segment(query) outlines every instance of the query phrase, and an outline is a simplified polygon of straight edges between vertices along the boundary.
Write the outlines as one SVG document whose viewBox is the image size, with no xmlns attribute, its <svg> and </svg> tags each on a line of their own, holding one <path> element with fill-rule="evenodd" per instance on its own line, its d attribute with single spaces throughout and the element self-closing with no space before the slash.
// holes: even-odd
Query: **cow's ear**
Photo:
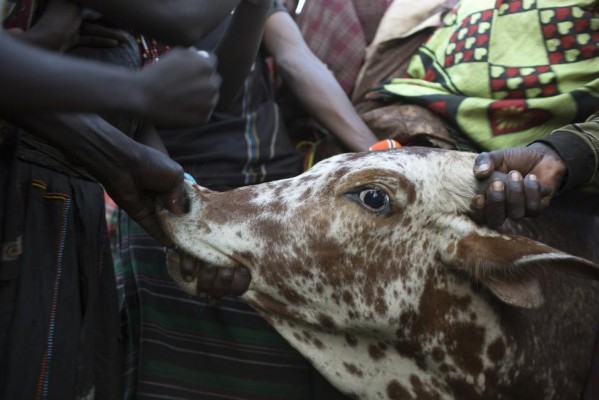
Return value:
<svg viewBox="0 0 599 400">
<path fill-rule="evenodd" d="M 564 253 L 528 238 L 517 236 L 492 234 L 488 235 L 473 232 L 451 243 L 441 253 L 441 259 L 447 265 L 465 272 L 484 285 L 501 300 L 514 306 L 526 308 L 536 308 L 542 305 L 544 301 L 541 280 L 547 268 L 556 269 L 562 272 L 599 280 L 599 266 L 587 260 Z"/>
<path fill-rule="evenodd" d="M 533 276 L 510 277 L 499 277 L 483 276 L 478 279 L 484 285 L 496 296 L 505 303 L 522 308 L 538 308 L 544 303 L 545 299 L 538 276 L 532 275 Z"/>
</svg>

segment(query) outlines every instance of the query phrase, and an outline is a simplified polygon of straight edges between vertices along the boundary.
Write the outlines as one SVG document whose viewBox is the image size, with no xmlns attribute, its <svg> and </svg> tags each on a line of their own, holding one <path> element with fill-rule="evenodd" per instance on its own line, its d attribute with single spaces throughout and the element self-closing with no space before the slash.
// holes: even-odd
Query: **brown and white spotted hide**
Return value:
<svg viewBox="0 0 599 400">
<path fill-rule="evenodd" d="M 323 161 L 299 177 L 217 193 L 195 185 L 188 187 L 192 201 L 190 214 L 179 216 L 158 210 L 166 230 L 181 249 L 208 264 L 247 267 L 253 276 L 249 291 L 241 297 L 254 307 L 294 346 L 340 390 L 357 399 L 429 400 L 434 399 L 560 399 L 578 399 L 587 375 L 599 314 L 599 289 L 589 278 L 568 275 L 597 276 L 597 265 L 522 236 L 498 232 L 475 224 L 466 214 L 477 184 L 472 173 L 474 154 L 419 148 L 405 148 L 383 152 L 338 155 Z M 589 236 L 596 243 L 586 249 L 595 251 L 598 230 L 576 230 L 554 215 L 548 219 L 507 227 L 520 235 L 552 233 L 573 245 L 570 249 L 582 251 Z M 195 294 L 195 283 L 182 280 L 178 268 L 172 268 L 171 274 L 188 293 Z M 589 216 L 579 219 L 585 223 L 597 222 Z M 547 224 L 541 231 L 535 230 L 535 224 Z M 578 254 L 597 260 L 597 254 Z"/>
</svg>

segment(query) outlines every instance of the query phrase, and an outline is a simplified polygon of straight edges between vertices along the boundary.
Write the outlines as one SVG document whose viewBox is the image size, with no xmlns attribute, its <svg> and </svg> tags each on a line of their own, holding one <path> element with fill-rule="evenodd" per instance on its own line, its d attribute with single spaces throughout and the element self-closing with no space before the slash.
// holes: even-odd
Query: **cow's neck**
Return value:
<svg viewBox="0 0 599 400">
<path fill-rule="evenodd" d="M 363 400 L 378 399 L 444 399 L 477 398 L 484 394 L 489 379 L 500 383 L 515 363 L 514 348 L 501 339 L 504 335 L 497 318 L 472 320 L 472 311 L 482 315 L 495 315 L 484 301 L 474 296 L 468 296 L 470 284 L 459 279 L 446 279 L 443 275 L 434 280 L 440 285 L 425 286 L 422 298 L 435 300 L 421 303 L 419 309 L 412 313 L 414 319 L 401 317 L 394 323 L 382 323 L 382 326 L 396 326 L 386 332 L 361 332 L 349 329 L 352 335 L 340 330 L 326 329 L 321 325 L 306 323 L 306 315 L 294 317 L 291 307 L 282 306 L 277 309 L 277 302 L 272 301 L 266 302 L 264 296 L 258 301 L 247 300 L 259 310 L 265 305 L 266 312 L 260 312 L 279 333 L 312 363 L 329 381 L 349 394 Z M 434 319 L 433 323 L 427 320 L 427 316 Z M 473 337 L 470 332 L 481 333 Z"/>
<path fill-rule="evenodd" d="M 412 291 L 403 286 L 395 289 L 400 296 L 385 296 L 386 310 L 394 310 L 376 318 L 374 325 L 368 317 L 368 308 L 354 310 L 356 318 L 345 320 L 334 315 L 323 318 L 314 315 L 323 315 L 306 307 L 294 307 L 268 294 L 266 286 L 263 291 L 251 290 L 245 295 L 245 300 L 258 309 L 280 334 L 312 363 L 331 383 L 362 400 L 387 399 L 451 399 L 480 397 L 486 386 L 485 370 L 492 370 L 497 381 L 499 372 L 494 360 L 489 359 L 486 351 L 502 334 L 497 320 L 486 302 L 471 292 L 470 283 L 452 274 L 444 273 L 442 269 L 426 268 L 422 265 L 405 269 L 410 272 L 400 282 L 414 283 Z M 511 360 L 504 342 L 498 344 L 501 350 L 500 359 L 506 369 Z M 426 277 L 424 285 L 418 286 L 419 276 Z M 258 279 L 254 284 L 260 288 Z"/>
<path fill-rule="evenodd" d="M 447 386 L 436 378 L 434 374 L 424 371 L 420 364 L 425 360 L 417 359 L 420 355 L 412 357 L 401 354 L 394 343 L 379 341 L 370 337 L 333 332 L 328 332 L 316 327 L 291 321 L 268 314 L 263 316 L 276 328 L 279 333 L 301 353 L 332 383 L 339 388 L 343 388 L 347 395 L 362 400 L 418 398 L 428 398 L 451 399 Z"/>
</svg>

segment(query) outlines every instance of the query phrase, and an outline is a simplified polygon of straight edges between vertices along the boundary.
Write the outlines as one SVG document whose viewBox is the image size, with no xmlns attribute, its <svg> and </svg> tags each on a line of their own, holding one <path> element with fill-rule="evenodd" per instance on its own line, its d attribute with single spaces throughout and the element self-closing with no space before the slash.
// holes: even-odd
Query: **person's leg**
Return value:
<svg viewBox="0 0 599 400">
<path fill-rule="evenodd" d="M 33 164 L 19 162 L 18 167 L 23 205 L 23 251 L 19 261 L 18 289 L 15 300 L 14 314 L 7 338 L 2 387 L 3 398 L 45 398 L 50 399 L 83 398 L 87 396 L 105 394 L 112 398 L 118 398 L 119 361 L 117 353 L 118 327 L 114 281 L 102 234 L 104 226 L 101 189 L 96 183 L 71 177 Z"/>
</svg>

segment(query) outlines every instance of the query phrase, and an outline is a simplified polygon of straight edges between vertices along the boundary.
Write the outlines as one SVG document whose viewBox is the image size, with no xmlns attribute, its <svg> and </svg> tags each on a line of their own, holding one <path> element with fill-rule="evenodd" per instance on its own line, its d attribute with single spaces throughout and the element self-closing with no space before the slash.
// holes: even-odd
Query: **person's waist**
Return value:
<svg viewBox="0 0 599 400">
<path fill-rule="evenodd" d="M 86 169 L 73 163 L 64 156 L 63 153 L 43 140 L 23 131 L 20 131 L 16 154 L 19 159 L 23 161 L 33 163 L 48 168 L 72 177 L 84 179 L 92 181 L 96 181 L 89 173 Z"/>
</svg>

